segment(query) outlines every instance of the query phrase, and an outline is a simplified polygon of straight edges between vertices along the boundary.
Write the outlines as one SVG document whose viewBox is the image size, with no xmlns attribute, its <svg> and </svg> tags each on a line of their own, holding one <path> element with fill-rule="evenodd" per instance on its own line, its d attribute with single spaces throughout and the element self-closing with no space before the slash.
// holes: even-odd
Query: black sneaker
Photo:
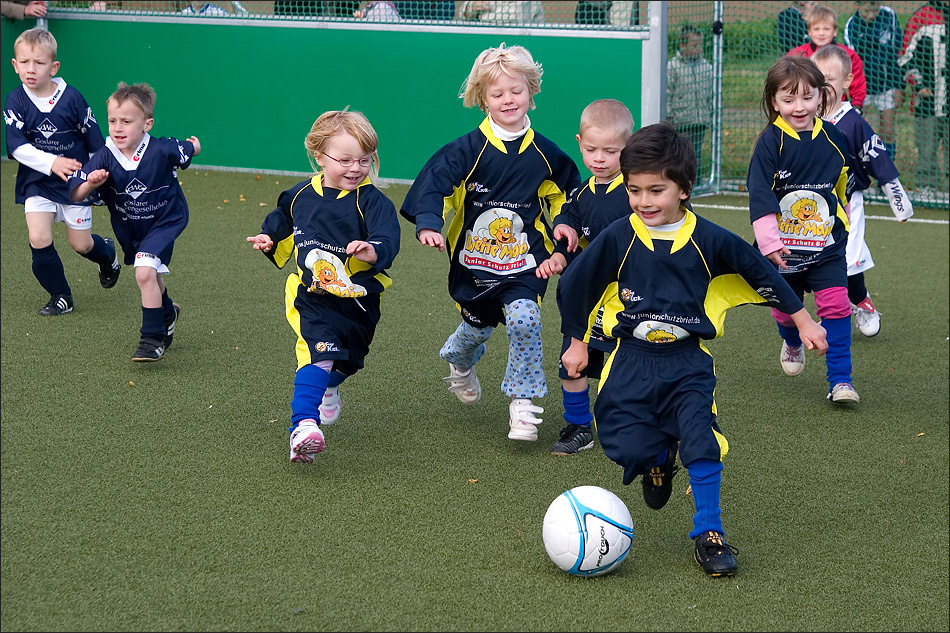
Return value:
<svg viewBox="0 0 950 633">
<path fill-rule="evenodd" d="M 708 575 L 716 577 L 731 576 L 737 572 L 737 562 L 735 556 L 739 551 L 725 542 L 723 536 L 717 532 L 708 531 L 695 538 L 695 559 L 703 568 L 704 572 Z"/>
<path fill-rule="evenodd" d="M 118 261 L 114 241 L 110 238 L 103 238 L 107 245 L 111 247 L 113 251 L 113 261 L 110 267 L 106 268 L 100 265 L 99 268 L 99 275 L 100 283 L 103 288 L 111 288 L 117 284 L 121 270 L 121 266 Z"/>
<path fill-rule="evenodd" d="M 74 305 L 71 295 L 65 294 L 56 294 L 50 296 L 49 300 L 45 306 L 38 311 L 39 315 L 46 316 L 57 316 L 73 311 Z"/>
<path fill-rule="evenodd" d="M 164 321 L 163 324 L 166 329 L 166 333 L 163 341 L 163 345 L 166 351 L 171 345 L 173 340 L 174 330 L 181 313 L 181 308 L 179 304 L 173 302 L 174 318 L 170 321 Z"/>
<path fill-rule="evenodd" d="M 590 427 L 573 424 L 567 424 L 560 432 L 559 440 L 552 445 L 551 453 L 555 455 L 572 455 L 576 454 L 580 451 L 592 448 L 593 444 L 593 435 Z"/>
<path fill-rule="evenodd" d="M 664 507 L 670 498 L 672 491 L 672 480 L 679 469 L 675 464 L 678 443 L 674 445 L 667 450 L 667 459 L 662 465 L 653 467 L 649 473 L 643 475 L 642 480 L 643 495 L 645 503 L 651 508 L 658 510 Z"/>
<path fill-rule="evenodd" d="M 163 356 L 165 348 L 161 338 L 154 339 L 143 336 L 132 358 L 136 362 L 152 362 L 160 360 Z"/>
</svg>

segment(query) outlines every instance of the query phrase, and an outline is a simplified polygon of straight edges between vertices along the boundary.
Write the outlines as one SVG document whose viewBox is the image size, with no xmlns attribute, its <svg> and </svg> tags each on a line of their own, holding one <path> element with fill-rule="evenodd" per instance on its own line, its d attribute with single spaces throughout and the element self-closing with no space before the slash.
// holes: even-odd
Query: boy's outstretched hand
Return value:
<svg viewBox="0 0 950 633">
<path fill-rule="evenodd" d="M 445 250 L 445 240 L 441 233 L 430 229 L 423 229 L 418 232 L 417 237 L 422 244 L 436 248 L 441 252 Z"/>
<path fill-rule="evenodd" d="M 268 235 L 264 233 L 261 233 L 255 236 L 250 236 L 246 238 L 246 241 L 251 243 L 253 248 L 256 250 L 260 250 L 266 253 L 270 252 L 273 246 L 273 239 Z"/>
<path fill-rule="evenodd" d="M 372 264 L 377 261 L 377 254 L 373 245 L 367 241 L 354 240 L 349 243 L 346 248 L 346 253 L 352 256 L 357 260 Z"/>
<path fill-rule="evenodd" d="M 827 351 L 828 347 L 826 335 L 826 331 L 819 323 L 815 322 L 805 308 L 803 308 L 791 316 L 798 330 L 799 336 L 806 349 L 813 350 L 817 350 L 818 355 L 822 355 Z"/>
</svg>

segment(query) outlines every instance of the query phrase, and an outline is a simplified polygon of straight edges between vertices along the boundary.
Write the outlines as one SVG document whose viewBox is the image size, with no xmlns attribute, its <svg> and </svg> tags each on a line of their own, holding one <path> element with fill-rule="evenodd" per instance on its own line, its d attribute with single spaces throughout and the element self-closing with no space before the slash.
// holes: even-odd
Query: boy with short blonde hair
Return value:
<svg viewBox="0 0 950 633">
<path fill-rule="evenodd" d="M 555 224 L 566 223 L 577 231 L 579 238 L 578 248 L 582 249 L 613 222 L 630 214 L 631 210 L 620 173 L 620 155 L 627 140 L 633 133 L 634 121 L 629 109 L 620 101 L 613 99 L 599 99 L 588 105 L 581 114 L 580 131 L 576 136 L 584 163 L 591 173 L 591 177 L 565 204 Z M 553 455 L 574 455 L 593 446 L 592 417 L 590 409 L 589 379 L 599 380 L 605 356 L 617 342 L 603 333 L 599 315 L 590 332 L 591 360 L 579 377 L 570 377 L 559 362 L 565 424 L 551 450 Z M 562 244 L 558 244 L 553 254 L 538 267 L 538 276 L 546 278 L 563 271 L 575 255 Z M 564 337 L 562 354 L 570 344 L 570 337 Z"/>
<path fill-rule="evenodd" d="M 52 228 L 55 222 L 64 222 L 70 246 L 78 253 L 98 265 L 100 283 L 105 288 L 112 288 L 118 279 L 120 271 L 113 240 L 92 233 L 92 201 L 84 199 L 71 201 L 65 180 L 104 144 L 103 137 L 91 109 L 80 92 L 56 75 L 61 64 L 56 60 L 57 46 L 55 38 L 45 29 L 37 27 L 23 32 L 15 39 L 13 65 L 23 84 L 8 94 L 3 110 L 8 156 L 19 162 L 15 188 L 15 202 L 24 205 L 34 276 L 51 297 L 38 314 L 45 316 L 55 316 L 73 311 L 74 302 L 61 260 L 53 244 Z"/>
<path fill-rule="evenodd" d="M 788 54 L 811 57 L 818 48 L 828 45 L 835 45 L 844 49 L 851 59 L 853 80 L 848 93 L 852 105 L 860 111 L 863 106 L 867 93 L 867 83 L 861 58 L 856 51 L 842 44 L 836 42 L 838 20 L 836 12 L 828 6 L 819 5 L 813 8 L 806 18 L 810 42 L 792 49 Z"/>
<path fill-rule="evenodd" d="M 73 200 L 81 199 L 98 188 L 110 211 L 113 228 L 124 253 L 125 265 L 134 265 L 136 281 L 141 292 L 142 308 L 141 339 L 131 359 L 137 362 L 159 361 L 172 342 L 174 331 L 181 309 L 169 297 L 163 277 L 168 272 L 175 241 L 187 225 L 189 216 L 188 206 L 177 176 L 177 167 L 187 168 L 201 149 L 198 139 L 193 136 L 181 141 L 174 138 L 156 138 L 148 134 L 152 127 L 155 92 L 148 84 L 120 85 L 107 101 L 110 136 L 105 145 L 83 167 L 69 178 L 70 194 Z"/>
</svg>

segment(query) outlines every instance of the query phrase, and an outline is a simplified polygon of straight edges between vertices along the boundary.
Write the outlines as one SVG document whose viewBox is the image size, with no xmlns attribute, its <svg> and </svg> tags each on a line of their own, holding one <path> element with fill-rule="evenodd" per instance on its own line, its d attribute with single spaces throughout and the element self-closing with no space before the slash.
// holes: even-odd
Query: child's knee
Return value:
<svg viewBox="0 0 950 633">
<path fill-rule="evenodd" d="M 509 337 L 525 338 L 536 336 L 540 337 L 541 326 L 540 317 L 540 307 L 536 302 L 525 299 L 519 299 L 505 306 L 506 318 L 506 327 Z"/>
</svg>

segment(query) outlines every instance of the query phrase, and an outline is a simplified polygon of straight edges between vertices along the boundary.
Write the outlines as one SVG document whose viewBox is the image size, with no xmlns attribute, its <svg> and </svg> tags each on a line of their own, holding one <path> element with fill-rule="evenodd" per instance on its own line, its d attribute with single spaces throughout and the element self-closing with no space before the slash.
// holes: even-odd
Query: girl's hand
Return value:
<svg viewBox="0 0 950 633">
<path fill-rule="evenodd" d="M 273 240 L 269 235 L 262 233 L 255 236 L 250 236 L 246 238 L 246 241 L 252 243 L 252 247 L 256 250 L 260 250 L 267 254 L 273 248 Z"/>
</svg>

